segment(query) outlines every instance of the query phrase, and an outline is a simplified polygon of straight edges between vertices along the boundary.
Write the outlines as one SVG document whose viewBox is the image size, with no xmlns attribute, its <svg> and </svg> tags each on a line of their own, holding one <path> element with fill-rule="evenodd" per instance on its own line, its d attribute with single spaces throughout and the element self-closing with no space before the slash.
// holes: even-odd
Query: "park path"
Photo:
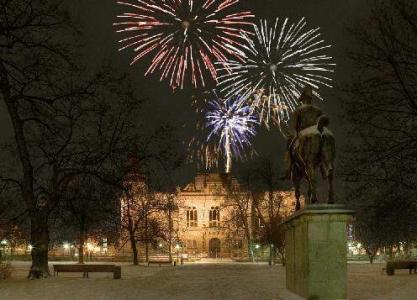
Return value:
<svg viewBox="0 0 417 300">
<path fill-rule="evenodd" d="M 285 268 L 278 266 L 269 267 L 265 264 L 236 264 L 228 263 L 190 264 L 176 267 L 166 266 L 159 267 L 155 266 L 147 267 L 122 264 L 122 280 L 114 280 L 111 274 L 90 274 L 90 279 L 83 279 L 81 274 L 61 274 L 59 278 L 52 277 L 44 280 L 26 280 L 29 262 L 14 262 L 15 271 L 12 278 L 4 281 L 0 281 L 0 300 L 24 300 L 28 299 L 47 300 L 82 300 L 89 299 L 96 300 L 163 299 L 200 300 L 210 299 L 267 300 L 271 299 L 280 300 L 296 300 L 300 298 L 285 291 Z M 417 300 L 417 276 L 408 274 L 407 270 L 398 272 L 393 276 L 387 276 L 381 272 L 383 264 L 349 264 L 348 280 L 349 300 Z"/>
<path fill-rule="evenodd" d="M 279 291 L 283 289 L 283 268 L 278 266 L 270 267 L 264 264 L 201 264 L 197 265 L 187 265 L 175 267 L 165 266 L 137 267 L 126 265 L 122 267 L 122 280 L 114 280 L 110 274 L 91 274 L 89 279 L 80 278 L 81 274 L 63 274 L 58 278 L 30 281 L 24 278 L 25 270 L 18 270 L 14 279 L 0 282 L 0 299 L 4 300 L 37 299 L 97 299 L 101 300 L 114 299 L 241 299 L 278 299 Z"/>
<path fill-rule="evenodd" d="M 371 298 L 370 300 L 403 300 L 401 299 L 408 300 L 417 300 L 417 278 L 415 278 L 415 282 L 411 282 L 404 285 L 400 287 L 395 289 L 391 292 L 385 295 Z"/>
</svg>

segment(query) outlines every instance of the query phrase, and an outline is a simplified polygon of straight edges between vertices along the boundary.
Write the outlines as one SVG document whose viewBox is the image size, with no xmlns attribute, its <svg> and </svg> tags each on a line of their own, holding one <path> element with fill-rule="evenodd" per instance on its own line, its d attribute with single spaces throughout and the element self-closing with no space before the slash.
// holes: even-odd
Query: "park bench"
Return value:
<svg viewBox="0 0 417 300">
<path fill-rule="evenodd" d="M 395 269 L 407 269 L 409 270 L 409 274 L 412 274 L 412 270 L 414 270 L 414 273 L 417 274 L 417 261 L 389 261 L 391 262 L 387 262 L 386 269 L 387 276 L 388 275 L 394 275 L 395 271 Z"/>
<path fill-rule="evenodd" d="M 117 266 L 113 264 L 62 264 L 58 265 L 54 264 L 53 266 L 54 272 L 54 277 L 56 273 L 57 278 L 60 272 L 79 272 L 83 273 L 83 278 L 88 278 L 88 274 L 91 272 L 106 272 L 113 273 L 113 279 L 121 279 L 121 266 Z"/>
<path fill-rule="evenodd" d="M 166 256 L 153 256 L 155 257 L 151 257 L 148 261 L 148 266 L 152 264 L 156 264 L 160 266 L 164 264 L 172 265 L 172 260 L 168 259 L 170 258 Z"/>
</svg>

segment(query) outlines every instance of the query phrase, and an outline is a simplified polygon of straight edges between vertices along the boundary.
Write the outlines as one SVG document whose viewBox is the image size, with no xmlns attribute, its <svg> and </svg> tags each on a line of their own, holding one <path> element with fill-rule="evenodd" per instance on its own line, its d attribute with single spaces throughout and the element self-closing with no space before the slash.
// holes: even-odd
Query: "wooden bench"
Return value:
<svg viewBox="0 0 417 300">
<path fill-rule="evenodd" d="M 60 272 L 78 272 L 83 273 L 83 278 L 88 278 L 88 274 L 91 272 L 106 272 L 113 273 L 113 279 L 121 279 L 121 266 L 117 266 L 113 264 L 63 264 L 57 265 L 53 264 L 54 273 L 54 277 L 56 273 L 57 278 Z"/>
<path fill-rule="evenodd" d="M 395 269 L 409 269 L 409 274 L 412 274 L 413 269 L 414 271 L 414 273 L 417 274 L 417 261 L 390 261 L 389 263 L 388 261 L 385 269 L 388 276 L 389 274 L 390 276 L 394 275 L 395 271 Z"/>
<path fill-rule="evenodd" d="M 167 264 L 172 265 L 172 260 L 169 259 L 169 257 L 153 257 L 149 259 L 147 264 L 148 266 L 152 264 L 156 264 L 160 266 L 164 264 Z"/>
</svg>

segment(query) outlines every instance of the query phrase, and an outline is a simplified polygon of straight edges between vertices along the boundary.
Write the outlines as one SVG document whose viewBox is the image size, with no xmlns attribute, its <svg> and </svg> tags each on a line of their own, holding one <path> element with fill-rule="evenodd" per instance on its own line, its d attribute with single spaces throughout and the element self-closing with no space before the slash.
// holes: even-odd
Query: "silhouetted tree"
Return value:
<svg viewBox="0 0 417 300">
<path fill-rule="evenodd" d="M 375 1 L 370 17 L 357 27 L 350 30 L 355 41 L 355 45 L 349 55 L 355 71 L 353 81 L 346 89 L 347 94 L 344 100 L 344 113 L 351 138 L 343 159 L 343 171 L 349 192 L 346 199 L 357 211 L 357 227 L 358 236 L 369 251 L 371 259 L 377 248 L 384 245 L 410 241 L 417 239 L 417 229 L 415 225 L 415 215 L 417 211 L 417 59 L 417 5 L 414 1 L 398 0 L 394 1 Z"/>
<path fill-rule="evenodd" d="M 60 204 L 63 217 L 68 227 L 76 227 L 78 243 L 79 263 L 84 263 L 85 243 L 89 237 L 93 237 L 96 241 L 101 237 L 106 236 L 105 233 L 116 230 L 111 230 L 107 226 L 112 225 L 107 220 L 118 216 L 118 195 L 116 187 L 105 183 L 93 177 L 87 175 L 83 175 L 72 181 L 70 185 L 65 192 L 62 200 Z"/>
<path fill-rule="evenodd" d="M 51 213 L 57 206 L 62 194 L 72 181 L 80 174 L 86 174 L 113 181 L 118 175 L 120 158 L 126 151 L 126 142 L 131 141 L 132 136 L 127 137 L 129 118 L 135 111 L 132 106 L 134 102 L 122 101 L 131 99 L 131 94 L 121 78 L 111 77 L 112 72 L 108 69 L 93 75 L 77 66 L 75 50 L 77 39 L 70 39 L 74 31 L 64 9 L 59 1 L 22 1 L 11 0 L 2 3 L 0 9 L 0 90 L 13 126 L 16 153 L 21 166 L 20 174 L 2 174 L 2 181 L 15 182 L 21 191 L 21 195 L 30 221 L 32 252 L 32 264 L 29 277 L 36 278 L 48 275 L 48 246 L 50 241 L 49 222 Z M 118 107 L 108 105 L 109 98 L 118 99 L 122 104 Z M 62 40 L 65 35 L 67 41 L 71 41 L 71 46 Z"/>
<path fill-rule="evenodd" d="M 253 198 L 250 191 L 244 186 L 242 186 L 233 181 L 225 185 L 226 198 L 221 210 L 226 212 L 222 215 L 228 216 L 223 221 L 224 225 L 228 227 L 231 232 L 238 236 L 242 234 L 246 237 L 249 261 L 254 262 L 254 244 L 253 219 L 254 213 Z"/>
<path fill-rule="evenodd" d="M 284 231 L 280 226 L 286 215 L 290 212 L 292 208 L 286 206 L 285 197 L 289 197 L 290 193 L 286 189 L 281 180 L 280 168 L 276 157 L 269 155 L 264 155 L 253 159 L 251 162 L 246 163 L 241 172 L 247 175 L 242 177 L 251 194 L 253 203 L 254 217 L 253 226 L 258 240 L 263 244 L 269 246 L 269 266 L 274 260 L 274 256 L 277 252 L 281 257 L 281 261 L 284 262 L 285 246 L 285 238 Z"/>
</svg>

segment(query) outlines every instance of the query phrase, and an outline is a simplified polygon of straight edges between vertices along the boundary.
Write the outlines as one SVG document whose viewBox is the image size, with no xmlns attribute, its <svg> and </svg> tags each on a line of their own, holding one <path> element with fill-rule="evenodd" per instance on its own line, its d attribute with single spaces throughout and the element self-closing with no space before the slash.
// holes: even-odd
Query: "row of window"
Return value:
<svg viewBox="0 0 417 300">
<path fill-rule="evenodd" d="M 187 249 L 197 249 L 197 241 L 195 240 L 186 240 L 185 243 Z M 232 243 L 233 248 L 236 249 L 242 249 L 243 247 L 243 241 L 241 240 L 234 240 Z M 203 247 L 205 247 L 204 244 Z"/>
<path fill-rule="evenodd" d="M 187 227 L 197 227 L 198 225 L 198 216 L 197 212 L 196 207 L 188 207 L 186 213 Z M 211 209 L 209 212 L 209 227 L 216 227 L 220 226 L 220 211 L 219 207 L 211 207 Z"/>
</svg>

